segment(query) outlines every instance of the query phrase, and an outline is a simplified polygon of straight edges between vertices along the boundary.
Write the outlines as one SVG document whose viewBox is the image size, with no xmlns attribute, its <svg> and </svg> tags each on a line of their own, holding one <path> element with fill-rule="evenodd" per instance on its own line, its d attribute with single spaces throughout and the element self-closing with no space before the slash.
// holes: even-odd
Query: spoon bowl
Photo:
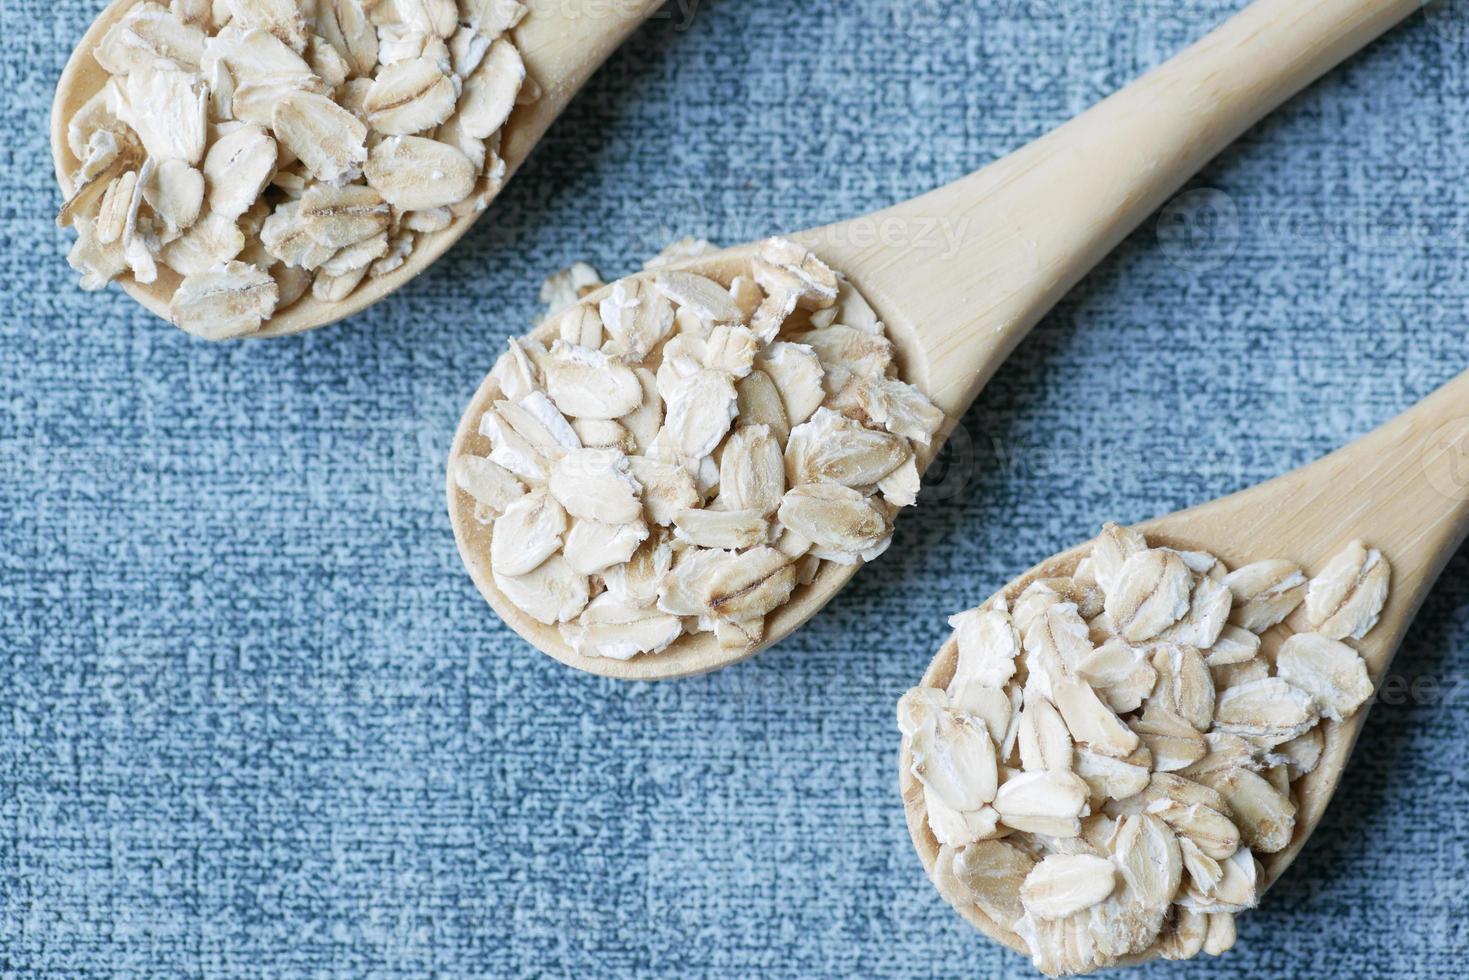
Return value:
<svg viewBox="0 0 1469 980">
<path fill-rule="evenodd" d="M 1233 569 L 1266 558 L 1286 558 L 1307 569 L 1319 568 L 1353 538 L 1370 541 L 1391 562 L 1393 582 L 1377 625 L 1353 646 L 1363 658 L 1374 686 L 1380 685 L 1410 623 L 1444 567 L 1469 532 L 1469 375 L 1467 371 L 1396 419 L 1324 459 L 1248 490 L 1137 525 L 1151 545 L 1212 553 Z M 1290 845 L 1275 854 L 1260 855 L 1266 889 L 1286 871 L 1318 824 L 1337 787 L 1372 704 L 1371 700 L 1341 722 L 1321 719 L 1325 750 L 1314 770 L 1292 783 L 1298 811 Z M 900 754 L 900 785 L 908 829 L 926 871 L 937 887 L 936 862 L 940 846 L 928 827 L 922 786 L 911 771 L 912 759 L 906 740 Z M 992 596 L 1013 600 L 1035 579 L 1070 575 L 1092 547 L 1089 541 L 1043 561 Z M 1020 937 L 972 905 L 956 908 L 964 918 L 994 939 L 1022 953 L 1028 952 Z M 920 681 L 921 686 L 946 687 L 957 664 L 957 640 L 951 636 L 936 654 Z M 1293 617 L 1262 635 L 1262 648 L 1268 655 L 1292 633 Z"/>
<path fill-rule="evenodd" d="M 506 164 L 504 187 L 569 102 L 607 57 L 660 6 L 662 0 L 629 0 L 615 4 L 566 0 L 525 0 L 529 12 L 511 33 L 524 61 L 528 84 L 533 80 L 542 89 L 537 100 L 516 106 L 504 127 L 500 153 Z M 284 336 L 326 326 L 364 309 L 416 277 L 461 238 L 477 220 L 479 211 L 457 216 L 441 231 L 421 235 L 404 264 L 390 273 L 366 279 L 343 300 L 331 303 L 307 294 L 272 317 L 249 338 Z M 142 0 L 113 0 L 95 19 L 70 56 L 57 85 L 50 118 L 50 137 L 54 170 L 64 199 L 72 193 L 81 162 L 71 153 L 66 129 L 74 116 L 106 83 L 109 76 L 92 55 L 109 30 Z M 126 292 L 157 316 L 169 321 L 169 303 L 182 278 L 160 262 L 157 280 L 144 285 L 126 273 L 117 279 Z"/>
<path fill-rule="evenodd" d="M 1204 164 L 1262 116 L 1419 7 L 1418 0 L 1258 0 L 1200 42 L 1049 134 L 957 182 L 876 213 L 786 236 L 844 275 L 872 307 L 897 351 L 901 378 L 917 386 L 945 415 L 944 423 L 918 464 L 927 465 L 984 385 L 1030 330 L 1070 288 Z M 564 663 L 593 673 L 635 679 L 675 678 L 728 666 L 775 644 L 811 617 L 846 584 L 859 566 L 830 567 L 768 617 L 762 642 L 748 650 L 721 650 L 711 637 L 682 637 L 661 653 L 620 661 L 576 655 L 554 629 L 527 619 L 498 591 L 488 571 L 489 528 L 473 519 L 473 503 L 449 478 L 447 501 L 459 550 L 478 588 L 498 613 L 530 643 Z M 489 450 L 475 426 L 498 393 L 488 378 L 473 397 L 456 433 L 449 459 Z M 750 243 L 677 266 L 726 283 L 745 269 L 756 246 Z"/>
<path fill-rule="evenodd" d="M 713 633 L 683 636 L 665 653 L 624 660 L 581 655 L 565 643 L 557 628 L 534 620 L 506 597 L 494 582 L 490 560 L 491 525 L 476 520 L 473 501 L 455 485 L 451 466 L 447 487 L 448 507 L 459 551 L 475 585 L 498 614 L 523 638 L 562 663 L 593 673 L 627 679 L 664 679 L 704 673 L 746 659 L 769 644 L 762 644 L 744 651 L 721 649 Z M 849 581 L 860 567 L 825 562 L 815 580 L 796 589 L 791 601 L 766 616 L 766 635 L 786 636 L 799 627 Z M 469 403 L 454 436 L 450 459 L 463 455 L 485 456 L 491 448 L 489 439 L 478 431 L 479 418 L 503 395 L 495 379 L 487 376 Z M 736 275 L 748 272 L 754 246 L 723 251 L 680 266 L 726 285 Z M 589 294 L 581 302 L 595 305 L 611 291 L 611 283 Z M 548 322 L 528 335 L 549 345 L 552 325 Z M 913 351 L 893 336 L 900 362 Z"/>
</svg>

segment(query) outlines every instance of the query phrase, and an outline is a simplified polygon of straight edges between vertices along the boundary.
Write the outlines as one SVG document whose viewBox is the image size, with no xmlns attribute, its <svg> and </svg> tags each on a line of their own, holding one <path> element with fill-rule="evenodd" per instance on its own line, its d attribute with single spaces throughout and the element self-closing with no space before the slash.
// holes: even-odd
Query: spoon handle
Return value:
<svg viewBox="0 0 1469 980">
<path fill-rule="evenodd" d="M 530 76 L 542 86 L 541 98 L 518 114 L 515 126 L 507 127 L 501 155 L 517 164 L 522 161 L 591 75 L 634 32 L 664 4 L 664 0 L 526 0 L 529 11 L 514 35 Z"/>
<path fill-rule="evenodd" d="M 834 259 L 863 270 L 862 290 L 896 299 L 923 347 L 929 367 L 926 390 L 953 419 L 958 417 L 1021 338 L 1074 284 L 1204 164 L 1261 117 L 1419 7 L 1421 0 L 1258 0 L 1202 40 L 1051 133 L 970 176 L 883 212 L 815 231 L 809 238 Z M 893 227 L 911 232 L 907 248 L 873 243 L 875 231 L 891 243 Z"/>
<path fill-rule="evenodd" d="M 1355 537 L 1380 549 L 1393 565 L 1393 587 L 1381 624 L 1361 645 L 1361 652 L 1375 671 L 1384 666 L 1435 580 L 1469 531 L 1469 372 L 1465 372 L 1401 415 L 1331 455 L 1271 481 L 1222 499 L 1143 524 L 1143 529 L 1190 541 L 1236 564 L 1266 555 L 1286 556 L 1308 568 L 1317 568 Z"/>
</svg>

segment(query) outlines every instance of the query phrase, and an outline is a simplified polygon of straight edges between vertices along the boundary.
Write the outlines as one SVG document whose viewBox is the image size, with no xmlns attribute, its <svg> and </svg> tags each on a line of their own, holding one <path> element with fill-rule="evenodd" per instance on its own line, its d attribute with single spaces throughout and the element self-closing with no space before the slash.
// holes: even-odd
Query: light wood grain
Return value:
<svg viewBox="0 0 1469 980">
<path fill-rule="evenodd" d="M 1039 319 L 1096 263 L 1216 153 L 1273 108 L 1414 10 L 1418 0 L 1258 0 L 1199 43 L 1046 136 L 962 180 L 881 212 L 790 235 L 847 275 L 887 324 L 904 378 L 921 388 L 946 414 L 945 428 L 921 462 L 926 465 L 983 386 Z M 625 662 L 578 655 L 562 642 L 556 630 L 529 620 L 496 590 L 487 569 L 489 529 L 474 521 L 472 501 L 449 481 L 449 510 L 460 552 L 481 594 L 519 634 L 552 657 L 582 670 L 623 678 L 673 678 L 730 665 L 780 641 L 818 611 L 857 570 L 829 567 L 768 620 L 764 642 L 749 652 L 720 651 L 709 634 L 683 638 L 661 654 Z M 496 393 L 487 379 L 465 409 L 450 456 L 489 451 L 474 426 Z M 754 245 L 745 245 L 687 265 L 725 283 L 746 265 Z"/>
<path fill-rule="evenodd" d="M 506 182 L 512 177 L 553 122 L 603 61 L 662 4 L 663 0 L 526 0 L 529 11 L 512 35 L 524 59 L 529 78 L 539 83 L 543 93 L 537 101 L 516 107 L 504 127 L 500 153 L 506 164 Z M 456 218 L 440 232 L 420 236 L 406 263 L 391 273 L 367 279 L 341 302 L 323 302 L 308 294 L 269 320 L 264 328 L 248 337 L 261 338 L 293 334 L 331 324 L 360 311 L 404 285 L 430 265 L 465 234 L 480 215 L 473 213 Z M 70 195 L 80 163 L 71 153 L 66 138 L 68 122 L 107 81 L 108 75 L 91 54 L 109 29 L 141 0 L 115 0 L 98 15 L 73 52 L 58 83 L 51 111 L 51 145 L 54 169 L 64 197 Z M 129 273 L 119 278 L 121 288 L 149 310 L 167 321 L 169 301 L 181 278 L 160 263 L 158 280 L 150 284 L 138 284 Z"/>
<path fill-rule="evenodd" d="M 1233 568 L 1266 558 L 1286 558 L 1313 572 L 1355 538 L 1381 550 L 1392 566 L 1391 592 L 1379 623 L 1363 640 L 1352 642 L 1364 658 L 1375 685 L 1380 685 L 1410 623 L 1447 562 L 1469 531 L 1469 376 L 1466 372 L 1396 419 L 1322 460 L 1250 489 L 1138 525 L 1152 544 L 1214 553 Z M 1294 836 L 1288 848 L 1263 858 L 1267 886 L 1280 878 L 1317 826 L 1334 792 L 1370 709 L 1371 702 L 1343 722 L 1321 721 L 1327 744 L 1318 768 L 1295 784 L 1298 812 Z M 931 880 L 939 846 L 927 826 L 921 785 L 911 774 L 911 756 L 905 744 L 900 756 L 900 783 L 910 834 Z M 1039 564 L 996 594 L 1013 600 L 1036 578 L 1070 574 L 1091 547 L 1090 541 Z M 953 636 L 943 645 L 919 683 L 924 686 L 945 687 L 955 670 L 957 648 Z M 991 937 L 1023 952 L 1022 940 L 971 906 L 959 912 Z M 1290 634 L 1299 614 L 1266 634 L 1262 645 L 1268 654 Z"/>
</svg>

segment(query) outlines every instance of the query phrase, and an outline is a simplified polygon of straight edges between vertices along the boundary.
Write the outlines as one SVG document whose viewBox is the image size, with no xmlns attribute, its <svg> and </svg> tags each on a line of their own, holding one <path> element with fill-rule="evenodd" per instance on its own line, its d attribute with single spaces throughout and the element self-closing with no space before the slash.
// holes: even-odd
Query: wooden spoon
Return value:
<svg viewBox="0 0 1469 980">
<path fill-rule="evenodd" d="M 1393 567 L 1389 597 L 1377 626 L 1353 646 L 1361 653 L 1375 685 L 1379 685 L 1408 627 L 1443 568 L 1469 532 L 1469 375 L 1467 371 L 1391 422 L 1321 460 L 1253 488 L 1138 525 L 1152 545 L 1211 552 L 1234 568 L 1262 559 L 1285 558 L 1309 571 L 1318 570 L 1350 541 L 1359 538 L 1380 550 Z M 1335 790 L 1368 713 L 1369 703 L 1342 722 L 1321 721 L 1326 748 L 1315 770 L 1294 783 L 1298 808 L 1293 839 L 1285 850 L 1262 857 L 1266 888 L 1284 873 L 1319 822 Z M 901 786 L 909 831 L 929 877 L 933 880 L 939 846 L 926 824 L 922 786 L 911 773 L 911 756 L 905 743 L 901 756 Z M 1036 578 L 1070 575 L 1090 549 L 1091 541 L 1038 564 L 998 593 L 1013 601 Z M 923 686 L 946 687 L 955 669 L 957 646 L 952 636 L 938 653 L 920 682 Z M 1021 952 L 1027 951 L 1019 937 L 970 905 L 959 913 L 991 937 Z M 1267 654 L 1289 635 L 1290 621 L 1264 635 Z"/>
<path fill-rule="evenodd" d="M 662 4 L 662 0 L 621 0 L 617 3 L 579 3 L 575 0 L 525 0 L 530 11 L 511 33 L 526 65 L 528 82 L 534 80 L 542 89 L 538 100 L 516 107 L 504 127 L 500 155 L 505 161 L 507 182 L 561 112 L 605 59 Z M 358 312 L 407 283 L 437 259 L 470 228 L 479 214 L 472 213 L 456 218 L 442 231 L 421 235 L 405 264 L 389 274 L 367 279 L 341 302 L 323 302 L 308 294 L 267 321 L 262 329 L 248 337 L 282 336 L 321 327 Z M 64 198 L 70 196 L 80 162 L 71 154 L 66 137 L 69 121 L 106 82 L 109 76 L 92 55 L 110 28 L 140 0 L 113 0 L 98 16 L 70 56 L 58 84 L 51 111 L 51 144 L 54 167 Z M 169 302 L 182 277 L 160 263 L 157 281 L 142 285 L 126 274 L 119 279 L 123 289 L 156 315 L 169 320 Z"/>
<path fill-rule="evenodd" d="M 945 426 L 921 464 L 926 464 L 993 373 L 1038 320 L 1093 266 L 1212 157 L 1262 116 L 1417 8 L 1419 0 L 1258 0 L 1197 44 L 1046 136 L 961 180 L 884 211 L 789 236 L 847 275 L 886 324 L 905 379 L 921 388 L 947 416 Z M 854 575 L 856 567 L 827 564 L 818 578 L 767 618 L 763 643 L 748 651 L 720 650 L 711 633 L 684 637 L 662 653 L 623 661 L 578 655 L 563 643 L 556 629 L 531 620 L 500 594 L 489 571 L 489 528 L 473 518 L 473 502 L 449 481 L 449 511 L 460 553 L 482 595 L 519 634 L 546 653 L 576 668 L 610 676 L 645 679 L 685 676 L 729 665 L 781 640 L 821 608 Z M 462 453 L 487 454 L 490 446 L 477 431 L 478 419 L 499 394 L 488 377 L 472 398 L 455 436 L 450 459 Z M 684 266 L 725 283 L 746 269 L 755 245 L 745 245 L 696 260 Z"/>
</svg>

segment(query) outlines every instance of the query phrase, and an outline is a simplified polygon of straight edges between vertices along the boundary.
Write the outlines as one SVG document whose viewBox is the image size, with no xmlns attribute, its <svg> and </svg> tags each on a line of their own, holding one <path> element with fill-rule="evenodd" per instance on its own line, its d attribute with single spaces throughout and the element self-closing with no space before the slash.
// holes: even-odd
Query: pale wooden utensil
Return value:
<svg viewBox="0 0 1469 980">
<path fill-rule="evenodd" d="M 507 183 L 560 113 L 605 59 L 662 4 L 662 0 L 619 0 L 614 4 L 593 0 L 525 0 L 530 11 L 511 33 L 527 68 L 527 85 L 533 80 L 543 89 L 537 101 L 516 107 L 504 127 L 500 155 L 505 161 Z M 341 302 L 323 302 L 308 294 L 272 318 L 250 338 L 288 335 L 324 326 L 358 312 L 407 283 L 436 260 L 473 225 L 477 212 L 458 217 L 440 232 L 420 235 L 412 253 L 401 267 L 385 275 L 367 279 Z M 51 144 L 54 168 L 64 197 L 71 193 L 80 163 L 71 153 L 66 138 L 68 122 L 109 78 L 92 54 L 109 29 L 140 0 L 113 0 L 98 16 L 74 50 L 58 83 L 51 114 Z M 156 315 L 169 320 L 168 303 L 182 277 L 160 263 L 158 279 L 152 284 L 137 284 L 129 274 L 118 278 L 123 289 Z"/>
<path fill-rule="evenodd" d="M 1469 375 L 1467 371 L 1396 419 L 1321 460 L 1253 488 L 1138 525 L 1151 545 L 1210 552 L 1234 569 L 1257 560 L 1283 557 L 1312 573 L 1355 538 L 1377 548 L 1392 565 L 1389 597 L 1378 624 L 1360 641 L 1352 641 L 1378 685 L 1426 595 L 1469 530 Z M 1262 858 L 1267 888 L 1291 864 L 1323 815 L 1369 712 L 1371 701 L 1341 723 L 1322 719 L 1326 748 L 1315 770 L 1294 783 L 1298 808 L 1294 836 L 1286 850 Z M 922 786 L 911 773 L 911 756 L 905 743 L 901 753 L 900 780 L 909 831 L 931 880 L 939 847 L 926 824 Z M 996 594 L 1013 600 L 1036 578 L 1070 575 L 1091 547 L 1091 541 L 1042 562 Z M 923 686 L 946 687 L 955 669 L 957 648 L 953 636 L 942 647 L 921 680 Z M 994 939 L 1024 953 L 1020 938 L 971 906 L 959 912 Z M 1263 636 L 1262 650 L 1269 656 L 1299 620 L 1300 612 Z"/>
<path fill-rule="evenodd" d="M 884 211 L 789 236 L 847 275 L 887 325 L 905 380 L 919 386 L 947 416 L 925 464 L 994 372 L 1032 327 L 1079 279 L 1206 162 L 1262 116 L 1417 8 L 1419 0 L 1258 0 L 1197 44 L 1046 136 L 961 180 Z M 573 667 L 610 676 L 645 679 L 685 676 L 729 665 L 781 640 L 821 608 L 853 576 L 857 567 L 831 565 L 767 618 L 763 643 L 749 651 L 722 651 L 711 633 L 683 637 L 662 653 L 622 661 L 577 655 L 554 629 L 532 620 L 500 594 L 489 571 L 489 528 L 474 519 L 472 501 L 449 480 L 449 508 L 459 550 L 477 587 L 506 622 L 539 649 Z M 487 454 L 490 446 L 476 430 L 479 417 L 499 395 L 488 377 L 472 398 L 455 436 L 451 459 L 462 453 Z M 726 283 L 746 267 L 755 246 L 745 245 L 691 262 L 686 267 Z"/>
</svg>

